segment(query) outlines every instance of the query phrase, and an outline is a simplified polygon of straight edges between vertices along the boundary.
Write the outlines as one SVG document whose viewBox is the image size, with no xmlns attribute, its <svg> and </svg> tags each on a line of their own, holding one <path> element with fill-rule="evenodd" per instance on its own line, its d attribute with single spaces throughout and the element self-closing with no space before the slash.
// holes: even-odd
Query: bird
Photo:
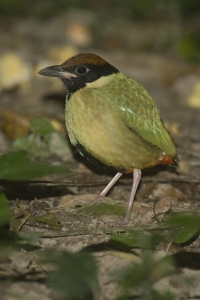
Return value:
<svg viewBox="0 0 200 300">
<path fill-rule="evenodd" d="M 122 73 L 115 67 L 98 55 L 91 53 L 81 53 L 69 58 L 61 64 L 47 67 L 39 71 L 40 75 L 55 77 L 59 77 L 66 88 L 65 121 L 66 127 L 71 143 L 78 151 L 83 156 L 92 163 L 103 170 L 107 169 L 117 172 L 114 177 L 97 197 L 97 200 L 103 199 L 111 188 L 124 173 L 133 173 L 133 183 L 125 217 L 121 221 L 122 224 L 126 224 L 130 221 L 132 208 L 138 186 L 141 179 L 141 170 L 153 167 L 160 164 L 178 165 L 178 159 L 176 147 L 170 135 L 160 117 L 155 103 L 149 94 L 139 83 Z"/>
</svg>

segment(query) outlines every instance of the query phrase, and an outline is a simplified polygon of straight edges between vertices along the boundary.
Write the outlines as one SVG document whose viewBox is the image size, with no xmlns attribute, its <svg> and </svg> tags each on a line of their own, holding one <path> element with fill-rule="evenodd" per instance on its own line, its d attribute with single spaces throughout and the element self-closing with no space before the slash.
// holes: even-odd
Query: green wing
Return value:
<svg viewBox="0 0 200 300">
<path fill-rule="evenodd" d="M 120 73 L 116 77 L 116 86 L 114 83 L 115 89 L 112 85 L 112 90 L 109 91 L 115 95 L 115 99 L 114 104 L 119 111 L 119 115 L 123 120 L 127 127 L 136 132 L 144 139 L 157 147 L 168 155 L 175 157 L 176 155 L 176 148 L 173 142 L 158 113 L 155 103 L 147 92 L 143 87 L 133 80 Z M 116 98 L 116 90 L 120 92 L 118 94 Z"/>
</svg>

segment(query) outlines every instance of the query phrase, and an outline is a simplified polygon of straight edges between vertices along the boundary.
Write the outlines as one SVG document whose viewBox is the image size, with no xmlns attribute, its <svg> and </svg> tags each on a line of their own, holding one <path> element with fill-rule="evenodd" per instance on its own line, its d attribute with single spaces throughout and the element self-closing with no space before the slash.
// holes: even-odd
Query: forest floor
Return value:
<svg viewBox="0 0 200 300">
<path fill-rule="evenodd" d="M 27 121 L 30 117 L 40 115 L 56 120 L 60 126 L 62 135 L 67 138 L 64 123 L 64 113 L 65 91 L 58 80 L 46 78 L 37 75 L 37 71 L 46 65 L 61 63 L 71 55 L 80 52 L 92 52 L 100 55 L 125 74 L 133 78 L 146 88 L 158 106 L 162 120 L 166 125 L 176 145 L 180 162 L 178 167 L 161 166 L 143 171 L 142 178 L 133 207 L 132 219 L 127 226 L 112 226 L 106 221 L 115 221 L 123 217 L 131 189 L 132 177 L 128 175 L 123 176 L 105 199 L 104 204 L 112 206 L 111 213 L 95 208 L 91 210 L 92 202 L 114 175 L 92 168 L 70 145 L 68 154 L 61 152 L 48 158 L 48 162 L 65 164 L 73 171 L 73 175 L 46 177 L 40 180 L 31 182 L 0 182 L 1 189 L 9 200 L 12 213 L 19 218 L 18 228 L 20 233 L 29 233 L 29 237 L 36 234 L 37 238 L 22 244 L 16 249 L 10 248 L 6 256 L 0 256 L 0 299 L 8 300 L 15 299 L 42 299 L 66 299 L 51 293 L 51 289 L 45 282 L 47 270 L 38 258 L 44 249 L 66 250 L 75 253 L 87 249 L 93 256 L 98 267 L 98 277 L 100 289 L 100 299 L 117 299 L 120 294 L 118 281 L 112 276 L 124 268 L 141 263 L 140 259 L 146 250 L 136 249 L 129 256 L 126 251 L 119 251 L 106 247 L 112 233 L 124 234 L 128 230 L 142 232 L 153 231 L 161 219 L 171 212 L 200 212 L 200 88 L 200 66 L 173 59 L 161 54 L 138 52 L 133 54 L 122 50 L 103 50 L 88 46 L 84 48 L 76 46 L 72 48 L 60 42 L 62 35 L 49 37 L 53 25 L 58 31 L 62 21 L 44 25 L 23 20 L 14 22 L 6 31 L 1 27 L 1 47 L 6 55 L 12 52 L 21 61 L 23 72 L 19 71 L 19 80 L 10 79 L 12 71 L 7 70 L 3 76 L 8 77 L 8 87 L 1 82 L 0 105 L 0 119 L 1 123 L 0 136 L 0 155 L 14 150 L 12 132 L 4 129 L 10 122 L 18 126 L 14 119 L 18 118 Z M 182 245 L 159 243 L 155 250 L 149 250 L 155 260 L 165 256 L 166 252 L 175 259 L 179 272 L 157 280 L 152 284 L 155 290 L 169 290 L 175 295 L 175 299 L 200 299 L 200 239 L 197 234 L 192 240 Z M 32 210 L 39 216 L 51 212 L 56 218 L 57 230 L 46 224 L 34 221 L 29 218 Z M 139 298 L 140 291 L 136 289 L 131 293 L 135 300 Z M 13 119 L 5 118 L 6 112 L 9 116 L 14 113 Z M 115 205 L 121 208 L 115 213 Z M 28 81 L 23 77 L 27 71 Z M 2 55 L 2 62 L 6 58 Z"/>
</svg>

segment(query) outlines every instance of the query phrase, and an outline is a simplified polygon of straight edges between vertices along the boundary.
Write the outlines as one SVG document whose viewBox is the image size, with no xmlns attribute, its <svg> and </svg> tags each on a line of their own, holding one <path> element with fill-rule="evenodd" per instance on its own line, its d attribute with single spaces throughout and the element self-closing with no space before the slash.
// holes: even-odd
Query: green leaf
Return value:
<svg viewBox="0 0 200 300">
<path fill-rule="evenodd" d="M 12 180 L 28 180 L 54 174 L 66 174 L 70 172 L 70 171 L 67 167 L 63 166 L 54 166 L 49 164 L 41 163 L 31 162 L 30 158 L 27 152 L 23 151 L 20 151 L 16 152 L 11 152 L 0 156 L 0 177 L 1 179 Z"/>
<path fill-rule="evenodd" d="M 56 131 L 48 119 L 40 116 L 38 116 L 33 118 L 32 118 L 30 122 L 30 127 L 32 132 L 39 135 L 47 135 L 52 133 Z"/>
<path fill-rule="evenodd" d="M 91 204 L 80 209 L 79 210 L 80 212 L 85 214 L 88 215 L 115 215 L 124 216 L 126 212 L 126 207 L 122 204 L 113 204 L 101 202 L 102 203 L 97 203 Z"/>
<path fill-rule="evenodd" d="M 199 232 L 200 228 L 200 214 L 196 213 L 176 213 L 166 218 L 164 224 L 175 227 L 170 231 L 170 235 L 169 237 L 172 242 L 177 244 L 181 244 L 186 242 L 190 240 L 192 238 Z"/>
<path fill-rule="evenodd" d="M 32 133 L 27 136 L 16 139 L 13 143 L 13 147 L 19 150 L 24 150 L 36 157 L 39 157 L 46 158 L 50 157 L 50 153 L 46 142 L 39 136 Z"/>
<path fill-rule="evenodd" d="M 111 245 L 115 245 L 119 244 L 130 247 L 131 248 L 153 249 L 163 238 L 161 236 L 157 235 L 152 235 L 146 234 L 142 232 L 139 232 L 128 230 L 125 235 L 124 235 L 117 233 L 113 233 L 111 236 L 109 243 L 111 243 Z"/>
<path fill-rule="evenodd" d="M 173 299 L 173 294 L 165 294 L 166 298 L 161 298 L 157 293 L 153 288 L 153 284 L 163 278 L 169 275 L 173 274 L 177 272 L 174 266 L 174 262 L 172 258 L 168 256 L 156 261 L 151 255 L 147 253 L 143 258 L 142 264 L 122 269 L 118 274 L 116 272 L 115 277 L 121 279 L 122 287 L 122 295 L 121 299 L 130 299 L 126 296 L 130 295 L 131 291 L 135 288 L 140 287 L 142 295 L 140 299 L 153 299 L 151 300 L 158 299 Z M 154 297 L 151 296 L 154 295 Z"/>
<path fill-rule="evenodd" d="M 46 214 L 45 214 L 41 216 L 32 216 L 32 219 L 39 223 L 43 223 L 48 225 L 51 229 L 57 230 L 61 230 L 62 226 L 60 223 L 60 220 L 52 213 L 48 213 Z"/>
<path fill-rule="evenodd" d="M 98 299 L 99 290 L 98 286 L 97 273 L 97 267 L 95 262 L 92 256 L 86 253 L 82 253 L 74 254 L 68 252 L 64 252 L 60 254 L 53 252 L 48 252 L 46 256 L 49 258 L 44 260 L 48 263 L 54 263 L 56 270 L 51 272 L 48 276 L 48 280 L 51 285 L 53 289 L 61 293 L 67 297 L 67 299 L 90 299 L 89 297 L 92 293 L 92 299 Z"/>
<path fill-rule="evenodd" d="M 8 201 L 6 197 L 3 193 L 0 193 L 0 227 L 5 225 L 8 224 L 9 224 L 10 220 L 10 209 Z"/>
<path fill-rule="evenodd" d="M 49 150 L 50 154 L 55 154 L 61 157 L 66 158 L 67 156 L 68 160 L 72 160 L 72 153 L 70 148 L 69 143 L 60 133 L 56 132 L 52 133 L 49 140 L 47 145 Z"/>
<path fill-rule="evenodd" d="M 53 127 L 48 119 L 40 116 L 31 119 L 30 122 L 31 131 L 32 133 L 27 136 L 16 139 L 13 144 L 13 147 L 20 150 L 24 150 L 30 153 L 35 156 L 44 157 L 49 157 L 50 153 L 48 147 L 48 143 L 49 143 L 51 139 L 52 133 L 55 133 L 56 131 Z"/>
<path fill-rule="evenodd" d="M 25 137 L 21 137 L 17 139 L 13 142 L 13 147 L 19 150 L 24 150 L 34 156 L 39 157 L 45 157 L 45 158 L 49 157 L 53 154 L 55 154 L 69 160 L 73 159 L 72 158 L 71 148 L 70 150 L 69 144 L 65 138 L 63 138 L 61 134 L 55 130 L 48 119 L 41 117 L 36 117 L 30 120 L 31 128 L 31 133 Z"/>
<path fill-rule="evenodd" d="M 20 237 L 16 234 L 10 231 L 10 223 L 11 223 L 13 219 L 10 213 L 10 209 L 8 200 L 4 194 L 2 193 L 0 193 L 0 254 L 2 254 L 7 255 L 8 251 L 8 247 L 7 249 L 8 246 L 9 248 L 14 246 L 16 242 L 20 240 Z"/>
</svg>

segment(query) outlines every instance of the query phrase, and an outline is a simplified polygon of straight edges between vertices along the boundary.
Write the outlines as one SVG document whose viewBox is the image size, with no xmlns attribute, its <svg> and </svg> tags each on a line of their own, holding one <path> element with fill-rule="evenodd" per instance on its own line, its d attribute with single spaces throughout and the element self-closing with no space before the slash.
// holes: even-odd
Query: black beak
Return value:
<svg viewBox="0 0 200 300">
<path fill-rule="evenodd" d="M 57 65 L 53 66 L 47 67 L 39 71 L 38 74 L 45 76 L 53 77 L 57 77 L 62 78 L 69 79 L 73 77 L 77 77 L 78 76 L 72 73 L 70 73 L 63 69 L 62 65 Z"/>
<path fill-rule="evenodd" d="M 62 77 L 62 75 L 63 71 L 61 66 L 60 65 L 56 65 L 54 66 L 50 66 L 43 69 L 38 72 L 38 74 L 45 76 L 54 77 Z"/>
</svg>

